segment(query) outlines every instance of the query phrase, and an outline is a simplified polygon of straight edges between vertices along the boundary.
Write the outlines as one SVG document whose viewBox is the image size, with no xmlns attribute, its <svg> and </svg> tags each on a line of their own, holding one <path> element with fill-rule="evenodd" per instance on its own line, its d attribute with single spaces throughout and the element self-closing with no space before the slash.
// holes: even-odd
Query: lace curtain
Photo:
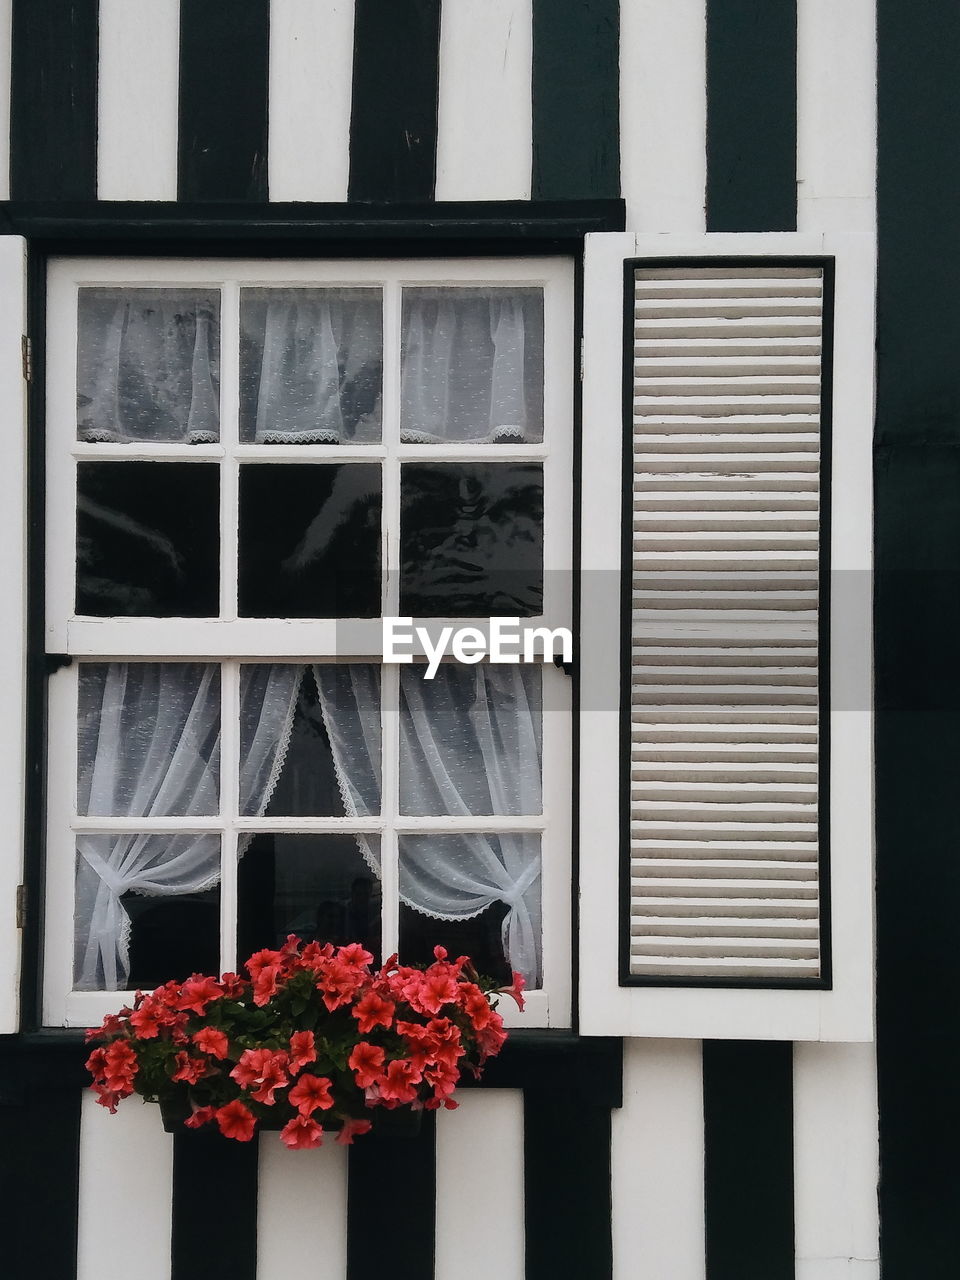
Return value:
<svg viewBox="0 0 960 1280">
<path fill-rule="evenodd" d="M 219 671 L 214 665 L 121 663 L 84 665 L 80 676 L 79 813 L 115 817 L 203 816 L 217 812 L 219 783 Z M 519 815 L 540 813 L 540 727 L 539 670 L 520 667 L 444 668 L 433 682 L 423 682 L 420 668 L 403 669 L 400 714 L 401 810 L 408 815 Z M 196 892 L 219 883 L 220 849 L 217 835 L 122 834 L 78 837 L 74 983 L 79 990 L 124 988 L 129 972 L 130 920 L 121 900 L 125 893 L 166 896 Z M 401 898 L 417 911 L 446 920 L 470 919 L 498 901 L 507 904 L 502 940 L 507 960 L 535 986 L 540 974 L 540 837 L 529 834 L 423 834 L 401 840 Z M 366 665 L 312 666 L 346 815 L 375 815 L 380 809 L 380 694 L 378 669 Z M 277 782 L 290 736 L 302 666 L 253 664 L 243 668 L 240 776 L 241 811 L 245 815 L 263 815 Z M 373 872 L 380 874 L 373 840 L 357 835 L 358 844 Z"/>
</svg>

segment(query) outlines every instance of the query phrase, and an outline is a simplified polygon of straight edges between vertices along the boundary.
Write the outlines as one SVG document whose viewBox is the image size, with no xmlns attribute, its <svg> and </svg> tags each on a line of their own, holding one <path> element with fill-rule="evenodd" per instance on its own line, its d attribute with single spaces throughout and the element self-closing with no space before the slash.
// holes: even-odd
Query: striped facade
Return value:
<svg viewBox="0 0 960 1280">
<path fill-rule="evenodd" d="M 954 989 L 956 670 L 949 619 L 955 612 L 960 394 L 956 380 L 957 246 L 949 215 L 960 171 L 954 152 L 960 19 L 943 0 L 912 6 L 873 0 L 84 0 L 8 0 L 0 6 L 0 226 L 44 248 L 112 252 L 169 244 L 196 255 L 215 250 L 412 253 L 531 241 L 567 250 L 586 231 L 879 233 L 876 513 L 877 1012 L 877 1043 L 577 1036 L 574 1031 L 519 1035 L 484 1080 L 413 1140 L 289 1155 L 271 1134 L 244 1147 L 163 1134 L 153 1110 L 129 1104 L 111 1119 L 83 1091 L 82 1051 L 73 1037 L 38 1028 L 40 845 L 43 658 L 36 650 L 42 547 L 25 552 L 31 597 L 0 624 L 0 645 L 27 663 L 31 679 L 0 690 L 0 716 L 27 728 L 25 766 L 18 741 L 4 747 L 7 848 L 0 857 L 0 1008 L 20 1006 L 0 1037 L 0 1201 L 7 1210 L 0 1269 L 12 1277 L 273 1280 L 296 1270 L 326 1280 L 487 1280 L 661 1280 L 877 1280 L 940 1280 L 956 1266 L 955 1034 L 942 1028 Z M 19 314 L 14 306 L 1 327 L 0 378 L 19 395 Z M 0 479 L 0 502 L 16 516 L 40 464 L 30 455 Z M 18 884 L 29 885 L 21 955 L 13 910 Z M 3 563 L 19 601 L 21 564 Z"/>
</svg>

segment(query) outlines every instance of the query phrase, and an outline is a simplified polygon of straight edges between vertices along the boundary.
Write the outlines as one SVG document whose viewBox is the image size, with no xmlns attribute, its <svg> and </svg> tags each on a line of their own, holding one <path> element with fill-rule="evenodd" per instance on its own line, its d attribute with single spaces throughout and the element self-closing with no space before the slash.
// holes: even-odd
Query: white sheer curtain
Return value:
<svg viewBox="0 0 960 1280">
<path fill-rule="evenodd" d="M 80 290 L 78 349 L 78 436 L 85 441 L 216 442 L 219 438 L 219 333 L 217 296 L 190 290 L 98 289 Z"/>
<path fill-rule="evenodd" d="M 380 438 L 382 343 L 382 303 L 380 290 L 265 290 L 244 290 L 241 317 L 243 340 L 241 380 L 241 438 L 252 443 L 308 443 L 377 442 Z"/>
<path fill-rule="evenodd" d="M 404 290 L 401 371 L 401 439 L 409 443 L 476 443 L 540 441 L 543 436 L 543 325 L 542 294 L 535 289 L 475 288 L 417 289 Z"/>
</svg>

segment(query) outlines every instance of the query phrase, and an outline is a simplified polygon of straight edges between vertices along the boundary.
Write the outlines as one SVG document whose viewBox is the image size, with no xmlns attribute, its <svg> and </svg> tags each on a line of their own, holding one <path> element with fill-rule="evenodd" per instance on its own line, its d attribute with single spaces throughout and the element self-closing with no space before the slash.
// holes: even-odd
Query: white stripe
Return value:
<svg viewBox="0 0 960 1280">
<path fill-rule="evenodd" d="M 12 57 L 12 0 L 0 0 L 0 200 L 9 200 L 10 116 L 11 73 Z"/>
<path fill-rule="evenodd" d="M 269 191 L 271 201 L 346 201 L 349 175 L 349 136 L 352 82 L 354 7 L 352 0 L 271 0 L 269 91 Z"/>
<path fill-rule="evenodd" d="M 794 1118 L 795 1230 L 798 1280 L 876 1280 L 879 1275 L 877 1186 L 879 1177 L 876 1061 L 874 1044 L 799 1044 L 794 1045 Z"/>
<path fill-rule="evenodd" d="M 0 583 L 4 608 L 0 622 L 0 661 L 5 678 L 0 686 L 0 723 L 5 727 L 0 743 L 0 846 L 5 851 L 0 859 L 0 987 L 0 1033 L 16 1032 L 21 938 L 15 926 L 15 897 L 22 875 L 25 710 L 24 706 L 26 591 L 24 502 L 26 437 L 25 392 L 21 359 L 21 338 L 26 330 L 25 301 L 25 241 L 17 235 L 0 237 L 0 297 L 4 298 L 0 321 L 0 388 L 7 411 L 6 427 L 9 443 L 0 475 L 0 505 L 3 554 Z"/>
<path fill-rule="evenodd" d="M 138 1280 L 170 1280 L 173 1139 L 162 1130 L 159 1108 L 134 1098 L 126 1100 L 113 1117 L 98 1104 L 89 1089 L 83 1095 L 81 1113 L 77 1280 L 102 1280 L 106 1275 L 135 1274 Z"/>
<path fill-rule="evenodd" d="M 870 231 L 875 222 L 876 141 L 875 0 L 798 0 L 798 229 L 803 230 Z"/>
<path fill-rule="evenodd" d="M 436 1148 L 436 1280 L 522 1280 L 524 1273 L 523 1170 L 523 1105 L 520 1091 L 484 1090 L 458 1092 L 459 1109 L 438 1112 Z M 482 1222 L 483 1246 L 477 1246 L 477 1225 Z"/>
<path fill-rule="evenodd" d="M 627 228 L 636 232 L 701 231 L 705 229 L 706 133 L 705 0 L 621 0 L 621 184 L 627 207 Z"/>
<path fill-rule="evenodd" d="M 176 200 L 177 194 L 179 43 L 179 0 L 100 0 L 98 179 L 98 198 L 109 200 Z"/>
<path fill-rule="evenodd" d="M 532 138 L 531 89 L 532 53 L 532 0 L 443 0 L 441 24 L 436 197 L 437 201 L 530 199 L 531 190 Z"/>
<path fill-rule="evenodd" d="M 257 1276 L 264 1280 L 287 1276 L 309 1276 L 311 1280 L 344 1280 L 346 1273 L 347 1245 L 347 1148 L 335 1142 L 332 1135 L 325 1137 L 323 1147 L 308 1151 L 289 1151 L 275 1132 L 261 1134 L 259 1159 L 258 1244 Z M 375 1229 L 375 1214 L 372 1210 L 371 1229 Z"/>
<path fill-rule="evenodd" d="M 704 1242 L 702 1054 L 700 1041 L 659 1041 L 627 1040 L 624 1044 L 623 1108 L 612 1111 L 612 1165 L 614 1280 L 633 1280 L 640 1275 L 674 1280 L 704 1280 Z"/>
</svg>

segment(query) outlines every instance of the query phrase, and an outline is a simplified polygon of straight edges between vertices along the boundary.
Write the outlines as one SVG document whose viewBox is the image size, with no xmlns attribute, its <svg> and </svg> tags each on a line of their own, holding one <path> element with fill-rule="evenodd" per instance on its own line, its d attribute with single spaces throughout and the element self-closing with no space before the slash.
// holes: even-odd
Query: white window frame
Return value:
<svg viewBox="0 0 960 1280">
<path fill-rule="evenodd" d="M 600 233 L 586 236 L 584 283 L 581 660 L 580 711 L 580 845 L 591 857 L 581 856 L 579 1009 L 581 1032 L 646 1037 L 871 1041 L 874 1019 L 872 626 L 869 584 L 872 567 L 872 448 L 874 389 L 875 240 L 871 235 L 842 233 L 670 234 Z M 608 603 L 611 594 L 603 583 L 620 573 L 623 511 L 621 479 L 624 454 L 624 260 L 632 258 L 703 258 L 709 256 L 833 257 L 835 261 L 830 572 L 847 572 L 864 590 L 833 593 L 830 630 L 830 896 L 833 977 L 831 989 L 749 989 L 619 985 L 621 796 L 620 625 L 601 604 L 591 608 L 592 592 Z"/>
<path fill-rule="evenodd" d="M 51 260 L 47 283 L 46 490 L 47 569 L 45 638 L 47 653 L 70 655 L 73 662 L 50 676 L 43 1019 L 45 1025 L 90 1026 L 121 1004 L 128 992 L 72 992 L 75 835 L 80 830 L 220 831 L 221 835 L 221 964 L 226 971 L 245 958 L 236 956 L 236 843 L 239 830 L 379 832 L 383 857 L 383 954 L 396 950 L 398 915 L 396 836 L 404 830 L 530 830 L 542 833 L 543 987 L 528 994 L 526 1013 L 500 1007 L 509 1026 L 569 1026 L 571 1017 L 571 754 L 570 679 L 552 665 L 544 664 L 543 817 L 463 821 L 454 818 L 400 819 L 396 806 L 397 719 L 395 709 L 383 722 L 384 798 L 381 819 L 242 819 L 236 816 L 236 783 L 225 763 L 236 750 L 240 661 L 382 661 L 381 620 L 238 619 L 236 593 L 237 476 L 240 462 L 384 462 L 382 559 L 387 578 L 386 616 L 399 614 L 399 465 L 402 461 L 536 461 L 544 466 L 544 610 L 530 625 L 571 627 L 574 291 L 572 261 L 565 258 L 318 260 L 105 259 L 76 257 Z M 221 616 L 215 619 L 78 618 L 74 612 L 76 463 L 89 460 L 205 460 L 221 464 Z M 82 661 L 200 660 L 221 663 L 221 810 L 223 818 L 119 820 L 76 817 L 76 737 L 78 665 Z M 536 444 L 408 445 L 399 443 L 401 290 L 403 286 L 542 286 L 544 293 L 544 441 Z M 382 286 L 384 293 L 383 439 L 379 444 L 246 444 L 239 441 L 239 300 L 241 287 L 315 286 Z M 218 444 L 88 443 L 76 439 L 77 297 L 80 286 L 221 287 L 221 437 Z M 399 677 L 396 666 L 384 666 L 384 707 L 395 708 Z M 431 633 L 446 624 L 483 626 L 486 619 L 430 619 Z"/>
</svg>

